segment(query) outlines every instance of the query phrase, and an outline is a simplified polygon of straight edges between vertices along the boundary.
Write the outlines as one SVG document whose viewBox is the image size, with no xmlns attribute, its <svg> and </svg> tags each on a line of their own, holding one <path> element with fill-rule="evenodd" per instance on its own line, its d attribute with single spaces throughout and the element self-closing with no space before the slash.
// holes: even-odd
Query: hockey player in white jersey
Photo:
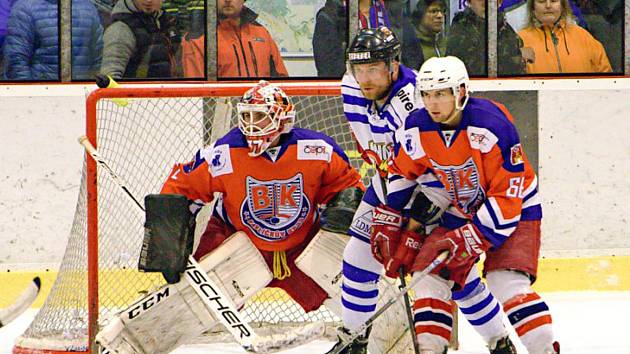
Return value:
<svg viewBox="0 0 630 354">
<path fill-rule="evenodd" d="M 347 71 L 342 80 L 342 91 L 344 110 L 356 140 L 363 159 L 374 167 L 376 172 L 355 214 L 348 234 L 352 236 L 345 249 L 342 270 L 342 313 L 344 328 L 340 328 L 340 339 L 330 352 L 340 346 L 345 332 L 356 330 L 375 312 L 379 293 L 377 284 L 384 267 L 382 263 L 384 258 L 391 259 L 385 266 L 385 274 L 390 277 L 397 277 L 399 266 L 404 266 L 410 258 L 382 257 L 382 252 L 397 254 L 413 253 L 414 249 L 396 253 L 398 244 L 405 244 L 405 238 L 418 238 L 414 233 L 405 233 L 398 238 L 399 242 L 375 242 L 370 240 L 371 228 L 376 227 L 388 227 L 386 220 L 393 217 L 402 225 L 402 217 L 391 213 L 385 202 L 385 193 L 416 194 L 409 206 L 424 224 L 436 223 L 441 213 L 449 204 L 441 184 L 432 174 L 421 177 L 420 189 L 415 183 L 405 186 L 399 183 L 396 190 L 385 191 L 385 180 L 387 176 L 387 161 L 393 148 L 396 130 L 402 126 L 411 112 L 422 107 L 422 102 L 414 102 L 416 72 L 399 63 L 401 45 L 393 33 L 385 27 L 360 30 L 348 48 L 347 59 Z M 466 287 L 462 291 L 453 293 L 453 298 L 469 321 L 489 345 L 491 354 L 516 353 L 504 326 L 498 302 L 481 281 L 476 271 L 471 271 Z M 369 332 L 358 338 L 341 352 L 345 354 L 366 354 Z M 450 312 L 440 325 L 452 327 L 452 320 Z"/>
</svg>

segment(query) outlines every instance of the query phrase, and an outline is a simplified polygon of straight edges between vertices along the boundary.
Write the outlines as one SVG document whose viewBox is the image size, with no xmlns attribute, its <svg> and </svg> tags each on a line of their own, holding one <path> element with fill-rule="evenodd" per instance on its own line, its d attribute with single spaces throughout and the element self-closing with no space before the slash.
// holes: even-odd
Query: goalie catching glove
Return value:
<svg viewBox="0 0 630 354">
<path fill-rule="evenodd" d="M 329 232 L 346 234 L 352 222 L 355 213 L 360 203 L 363 196 L 363 190 L 354 187 L 345 189 L 337 193 L 328 203 L 321 215 L 321 229 Z"/>
<path fill-rule="evenodd" d="M 189 209 L 189 203 L 186 197 L 179 195 L 155 194 L 145 196 L 146 218 L 145 225 L 145 233 L 138 266 L 140 270 L 147 272 L 161 272 L 168 283 L 173 284 L 179 282 L 181 274 L 185 271 L 188 257 L 192 252 L 194 239 L 195 219 Z"/>
<path fill-rule="evenodd" d="M 492 245 L 480 232 L 473 224 L 467 224 L 452 231 L 442 227 L 436 228 L 426 239 L 422 245 L 420 251 L 411 268 L 412 271 L 420 271 L 428 267 L 441 252 L 445 250 L 449 250 L 449 258 L 432 272 L 455 282 L 454 290 L 458 290 L 463 288 L 468 274 L 480 255 L 488 250 Z"/>
</svg>

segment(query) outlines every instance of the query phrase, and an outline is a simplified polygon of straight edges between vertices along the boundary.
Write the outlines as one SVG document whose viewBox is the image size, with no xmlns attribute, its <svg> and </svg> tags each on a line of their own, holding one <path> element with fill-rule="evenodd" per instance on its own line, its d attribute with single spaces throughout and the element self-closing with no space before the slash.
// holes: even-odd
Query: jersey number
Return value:
<svg viewBox="0 0 630 354">
<path fill-rule="evenodd" d="M 509 183 L 509 187 L 506 192 L 507 197 L 514 197 L 523 198 L 523 189 L 524 177 L 517 177 L 513 178 L 510 178 Z"/>
</svg>

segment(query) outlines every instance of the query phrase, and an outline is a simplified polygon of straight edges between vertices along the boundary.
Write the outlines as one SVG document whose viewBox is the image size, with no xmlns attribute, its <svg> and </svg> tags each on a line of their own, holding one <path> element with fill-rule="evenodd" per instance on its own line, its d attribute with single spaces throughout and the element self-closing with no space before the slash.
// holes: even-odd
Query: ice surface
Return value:
<svg viewBox="0 0 630 354">
<path fill-rule="evenodd" d="M 552 312 L 556 337 L 562 344 L 562 354 L 630 354 L 630 292 L 562 292 L 542 294 Z M 23 332 L 36 314 L 36 310 L 31 309 L 13 322 L 0 330 L 0 354 L 10 354 L 14 339 Z M 449 353 L 468 354 L 488 354 L 484 343 L 460 314 L 459 331 L 460 349 Z M 211 345 L 191 345 L 180 348 L 174 353 L 179 354 L 222 354 L 245 353 L 237 344 L 213 344 Z M 315 341 L 303 346 L 281 352 L 283 354 L 317 354 L 324 353 L 334 344 L 329 341 Z M 518 354 L 527 353 L 513 333 L 513 339 L 517 344 Z"/>
</svg>

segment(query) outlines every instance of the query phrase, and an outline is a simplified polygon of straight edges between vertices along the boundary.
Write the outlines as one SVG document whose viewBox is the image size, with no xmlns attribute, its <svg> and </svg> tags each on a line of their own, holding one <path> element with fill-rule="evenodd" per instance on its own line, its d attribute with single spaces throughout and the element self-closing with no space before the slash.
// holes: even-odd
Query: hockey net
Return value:
<svg viewBox="0 0 630 354">
<path fill-rule="evenodd" d="M 14 353 L 38 353 L 97 352 L 92 340 L 105 319 L 126 307 L 143 295 L 158 288 L 163 282 L 160 275 L 137 272 L 137 264 L 143 236 L 144 215 L 110 178 L 88 158 L 84 166 L 79 196 L 71 233 L 56 281 L 45 303 L 28 329 L 17 341 Z M 191 160 L 196 150 L 209 144 L 236 124 L 234 111 L 229 122 L 214 119 L 215 113 L 224 108 L 226 100 L 235 103 L 250 85 L 240 84 L 217 84 L 167 88 L 123 88 L 96 90 L 87 99 L 87 135 L 112 168 L 126 183 L 132 193 L 139 198 L 158 191 L 174 163 Z M 332 137 L 349 155 L 353 164 L 365 176 L 370 172 L 362 164 L 343 114 L 343 107 L 338 84 L 292 84 L 281 85 L 292 99 L 297 111 L 296 125 L 323 132 Z M 281 328 L 286 325 L 299 325 L 309 321 L 324 320 L 332 327 L 339 325 L 339 319 L 324 308 L 307 314 L 280 289 L 265 289 L 255 296 L 244 308 L 245 317 L 258 329 Z"/>
</svg>

